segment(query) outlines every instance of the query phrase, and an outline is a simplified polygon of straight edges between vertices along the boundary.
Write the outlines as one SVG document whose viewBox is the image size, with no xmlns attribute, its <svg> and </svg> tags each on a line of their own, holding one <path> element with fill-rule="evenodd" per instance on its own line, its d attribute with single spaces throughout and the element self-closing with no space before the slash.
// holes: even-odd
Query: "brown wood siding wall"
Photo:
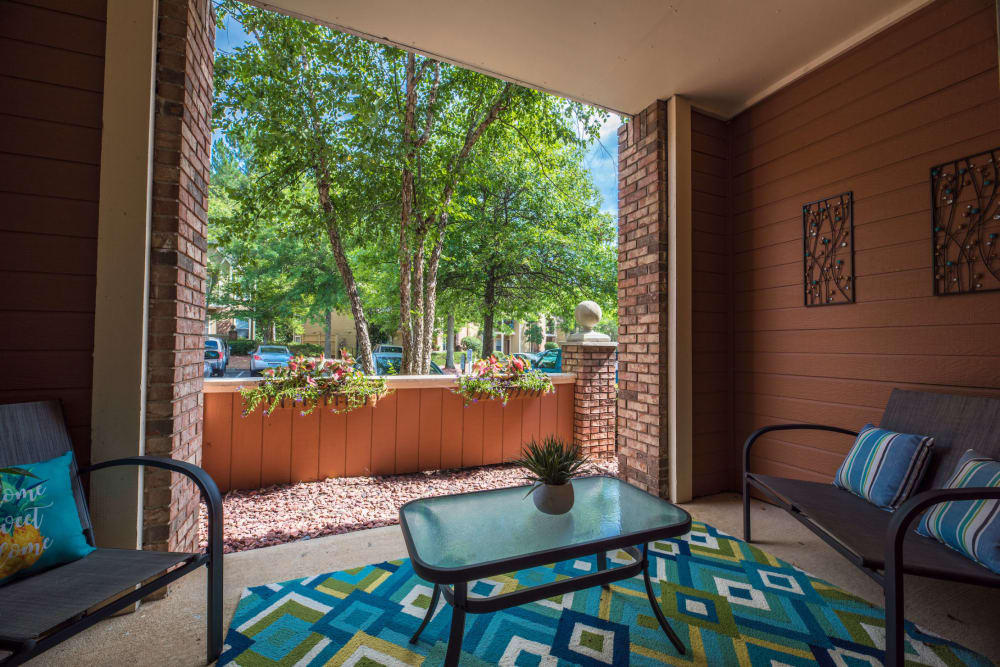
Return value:
<svg viewBox="0 0 1000 667">
<path fill-rule="evenodd" d="M 106 8 L 104 0 L 9 0 L 0 4 L 0 286 L 0 366 L 5 370 L 0 385 L 0 402 L 61 398 L 79 460 L 89 462 L 99 174 Z"/>
<path fill-rule="evenodd" d="M 694 385 L 693 390 L 693 493 L 697 497 L 735 488 L 737 467 L 730 454 L 732 438 L 731 415 L 730 292 L 729 217 L 730 138 L 729 127 L 725 122 L 697 112 L 692 112 L 692 161 L 693 287 L 692 312 Z"/>
<path fill-rule="evenodd" d="M 734 360 L 735 435 L 733 457 L 751 429 L 777 422 L 821 422 L 855 429 L 867 422 L 877 422 L 893 387 L 1000 396 L 1000 292 L 940 297 L 932 296 L 929 168 L 935 164 L 1000 146 L 1000 111 L 994 5 L 992 0 L 942 0 L 878 35 L 828 65 L 771 96 L 733 120 L 732 229 L 735 313 Z M 848 190 L 854 191 L 857 304 L 829 307 L 803 308 L 801 204 Z M 759 442 L 752 465 L 758 472 L 829 481 L 851 441 L 841 436 L 789 432 Z"/>
</svg>

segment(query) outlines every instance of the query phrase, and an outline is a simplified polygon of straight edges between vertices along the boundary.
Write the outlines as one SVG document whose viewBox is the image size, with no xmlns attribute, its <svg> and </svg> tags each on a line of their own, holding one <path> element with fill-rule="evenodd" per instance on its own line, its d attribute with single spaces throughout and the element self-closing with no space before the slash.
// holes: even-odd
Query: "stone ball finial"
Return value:
<svg viewBox="0 0 1000 667">
<path fill-rule="evenodd" d="M 580 303 L 576 308 L 574 312 L 575 319 L 583 333 L 591 332 L 595 326 L 599 323 L 603 315 L 601 308 L 596 302 L 588 300 Z"/>
</svg>

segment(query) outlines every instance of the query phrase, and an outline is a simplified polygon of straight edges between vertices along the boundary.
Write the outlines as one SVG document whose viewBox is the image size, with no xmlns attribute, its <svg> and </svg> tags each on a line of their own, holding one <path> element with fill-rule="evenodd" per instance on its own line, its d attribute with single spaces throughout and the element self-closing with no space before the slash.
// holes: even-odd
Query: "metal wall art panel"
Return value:
<svg viewBox="0 0 1000 667">
<path fill-rule="evenodd" d="M 803 205 L 804 283 L 804 305 L 809 306 L 821 306 L 854 303 L 856 292 L 854 273 L 853 214 L 853 192 L 847 192 Z"/>
<path fill-rule="evenodd" d="M 1000 190 L 998 184 L 1000 161 L 1000 147 L 930 168 L 931 169 L 932 223 L 934 295 L 944 295 L 996 290 L 1000 289 Z"/>
</svg>

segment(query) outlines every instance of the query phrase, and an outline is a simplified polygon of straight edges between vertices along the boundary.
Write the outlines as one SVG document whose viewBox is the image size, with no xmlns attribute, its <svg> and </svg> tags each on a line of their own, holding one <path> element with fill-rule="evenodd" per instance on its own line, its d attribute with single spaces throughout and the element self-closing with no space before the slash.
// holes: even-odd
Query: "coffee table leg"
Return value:
<svg viewBox="0 0 1000 667">
<path fill-rule="evenodd" d="M 648 571 L 649 566 L 648 553 L 648 543 L 643 545 L 643 576 L 648 599 L 653 609 L 655 615 L 661 627 L 680 654 L 685 654 L 685 648 L 680 639 L 672 629 L 667 620 L 663 614 L 658 601 L 654 593 L 652 583 Z"/>
<path fill-rule="evenodd" d="M 467 582 L 461 582 L 454 585 L 453 589 L 452 620 L 448 646 L 444 664 L 448 667 L 456 667 L 459 663 L 463 640 L 466 611 L 467 589 Z"/>
<path fill-rule="evenodd" d="M 438 584 L 434 584 L 433 592 L 431 598 L 428 609 L 422 622 L 410 640 L 410 644 L 415 644 L 418 640 L 420 635 L 434 614 L 440 597 L 440 587 Z"/>
<path fill-rule="evenodd" d="M 603 551 L 597 553 L 597 567 L 599 571 L 607 570 L 607 553 Z M 602 588 L 605 590 L 609 590 L 610 584 L 602 584 Z"/>
</svg>

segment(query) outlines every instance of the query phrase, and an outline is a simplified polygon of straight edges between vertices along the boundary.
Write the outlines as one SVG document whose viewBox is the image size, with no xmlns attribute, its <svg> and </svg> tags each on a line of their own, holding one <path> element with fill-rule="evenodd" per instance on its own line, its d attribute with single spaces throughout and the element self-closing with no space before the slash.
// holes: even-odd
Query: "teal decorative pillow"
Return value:
<svg viewBox="0 0 1000 667">
<path fill-rule="evenodd" d="M 917 529 L 919 534 L 936 539 L 955 550 L 1000 574 L 1000 500 L 968 500 L 964 501 L 950 501 L 933 506 L 923 515 Z M 968 450 L 961 458 L 945 488 L 1000 487 L 1000 462 L 978 455 L 972 450 Z"/>
<path fill-rule="evenodd" d="M 87 543 L 80 521 L 71 481 L 70 470 L 73 459 L 72 451 L 63 455 L 43 462 L 0 468 L 0 579 L 0 585 L 83 557 L 95 549 Z"/>
<path fill-rule="evenodd" d="M 911 495 L 924 475 L 933 445 L 933 438 L 918 435 L 898 433 L 866 424 L 860 431 L 852 448 L 836 473 L 834 480 L 835 485 L 863 498 L 883 509 L 894 510 Z"/>
</svg>

